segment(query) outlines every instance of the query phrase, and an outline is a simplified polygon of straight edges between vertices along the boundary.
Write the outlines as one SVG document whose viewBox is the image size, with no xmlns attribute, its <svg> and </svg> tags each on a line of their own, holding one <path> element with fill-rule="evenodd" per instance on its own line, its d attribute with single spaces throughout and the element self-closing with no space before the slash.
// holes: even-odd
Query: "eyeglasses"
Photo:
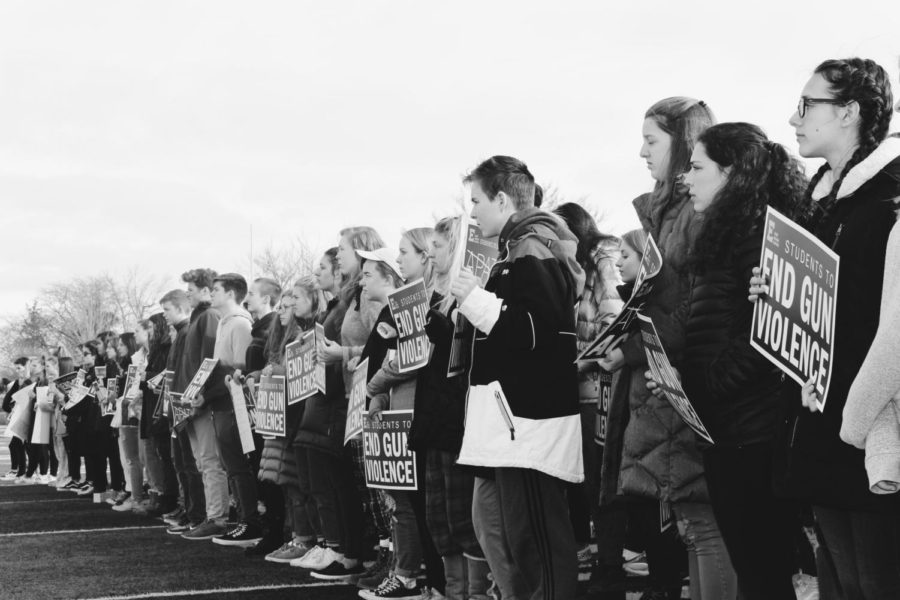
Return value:
<svg viewBox="0 0 900 600">
<path fill-rule="evenodd" d="M 809 107 L 813 105 L 821 104 L 825 104 L 841 106 L 846 106 L 850 101 L 846 101 L 830 98 L 817 98 L 801 97 L 798 102 L 797 111 L 800 118 L 804 117 Z"/>
</svg>

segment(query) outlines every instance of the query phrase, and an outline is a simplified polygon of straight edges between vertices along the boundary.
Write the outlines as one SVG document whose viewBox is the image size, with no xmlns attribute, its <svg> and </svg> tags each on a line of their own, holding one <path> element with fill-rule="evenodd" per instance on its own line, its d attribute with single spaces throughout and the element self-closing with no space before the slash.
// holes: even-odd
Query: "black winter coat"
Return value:
<svg viewBox="0 0 900 600">
<path fill-rule="evenodd" d="M 811 413 L 801 406 L 799 387 L 791 382 L 784 385 L 782 402 L 788 411 L 780 429 L 776 466 L 776 489 L 784 495 L 835 508 L 868 511 L 900 511 L 900 495 L 875 495 L 870 492 L 865 465 L 865 452 L 843 442 L 839 437 L 843 410 L 850 387 L 864 360 L 878 327 L 887 241 L 896 219 L 894 199 L 900 197 L 900 156 L 876 173 L 854 192 L 837 200 L 828 214 L 807 226 L 818 238 L 831 247 L 840 257 L 834 342 L 833 369 L 829 392 L 823 413 Z M 845 181 L 854 173 L 851 169 Z"/>
<path fill-rule="evenodd" d="M 468 383 L 464 373 L 451 378 L 447 377 L 454 326 L 450 318 L 437 309 L 443 299 L 441 295 L 435 292 L 432 297 L 425 330 L 434 348 L 428 364 L 418 371 L 415 394 L 414 416 L 408 440 L 409 447 L 415 451 L 434 449 L 458 454 L 462 443 L 465 417 L 465 406 Z"/>
<path fill-rule="evenodd" d="M 304 401 L 305 407 L 295 440 L 297 445 L 333 454 L 340 455 L 343 451 L 348 401 L 345 393 L 342 362 L 338 362 L 326 365 L 326 394 L 316 394 Z M 329 303 L 327 311 L 321 318 L 326 338 L 330 340 L 340 340 L 340 331 L 346 309 L 345 305 L 334 299 Z"/>
<path fill-rule="evenodd" d="M 683 388 L 717 446 L 736 446 L 772 441 L 779 418 L 779 395 L 782 379 L 780 370 L 749 344 L 753 306 L 747 299 L 747 287 L 753 268 L 759 264 L 762 242 L 762 216 L 752 230 L 734 240 L 733 246 L 724 253 L 719 262 L 693 274 L 686 315 L 682 367 Z"/>
</svg>

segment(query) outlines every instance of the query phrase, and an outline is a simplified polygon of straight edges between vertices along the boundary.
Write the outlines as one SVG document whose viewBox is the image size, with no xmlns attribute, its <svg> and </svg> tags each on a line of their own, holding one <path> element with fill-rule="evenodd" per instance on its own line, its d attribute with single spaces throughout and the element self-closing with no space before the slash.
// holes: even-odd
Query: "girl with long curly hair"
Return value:
<svg viewBox="0 0 900 600">
<path fill-rule="evenodd" d="M 726 123 L 711 127 L 701 134 L 691 156 L 691 166 L 684 179 L 694 210 L 701 216 L 700 227 L 689 254 L 691 286 L 688 302 L 678 312 L 678 322 L 683 328 L 683 341 L 681 366 L 684 389 L 716 444 L 702 446 L 704 469 L 712 510 L 737 576 L 743 599 L 793 599 L 793 535 L 797 524 L 793 504 L 777 499 L 772 488 L 772 442 L 779 424 L 780 371 L 750 345 L 749 335 L 753 308 L 743 297 L 744 284 L 759 260 L 766 207 L 771 206 L 790 216 L 801 210 L 806 182 L 802 165 L 780 145 L 769 140 L 759 127 L 746 123 Z"/>
</svg>

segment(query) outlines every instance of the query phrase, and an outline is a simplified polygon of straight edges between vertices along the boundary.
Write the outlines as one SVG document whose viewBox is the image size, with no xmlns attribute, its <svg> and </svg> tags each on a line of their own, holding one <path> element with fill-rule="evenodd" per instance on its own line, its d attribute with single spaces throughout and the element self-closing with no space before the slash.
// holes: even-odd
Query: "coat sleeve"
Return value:
<svg viewBox="0 0 900 600">
<path fill-rule="evenodd" d="M 705 370 L 705 385 L 710 395 L 722 398 L 728 398 L 747 387 L 759 378 L 760 374 L 773 368 L 767 359 L 750 345 L 750 328 L 748 319 L 748 327 L 732 336 L 728 343 Z M 738 249 L 736 275 L 743 286 L 752 277 L 752 269 L 758 265 L 762 240 L 760 236 L 754 235 L 743 242 Z M 752 314 L 752 305 L 742 297 L 740 309 Z"/>
<path fill-rule="evenodd" d="M 891 400 L 900 393 L 900 368 L 896 358 L 900 351 L 900 286 L 897 282 L 892 290 L 884 290 L 893 297 L 882 299 L 882 308 L 876 333 L 862 365 L 852 383 L 843 412 L 843 420 L 840 436 L 846 442 L 861 449 L 866 447 L 866 437 L 877 419 Z M 892 244 L 884 268 L 885 275 L 900 268 L 900 223 L 893 225 Z"/>
<path fill-rule="evenodd" d="M 510 272 L 498 276 L 511 278 L 511 289 L 508 298 L 500 298 L 493 293 L 476 287 L 461 305 L 460 311 L 474 326 L 500 345 L 516 350 L 556 349 L 561 324 L 559 316 L 562 310 L 571 310 L 574 316 L 574 308 L 562 306 L 570 296 L 574 307 L 574 294 L 569 289 L 569 284 L 557 260 L 551 257 L 542 258 L 529 254 L 517 258 L 506 268 Z"/>
<path fill-rule="evenodd" d="M 252 341 L 252 336 L 251 332 L 252 326 L 248 320 L 243 318 L 236 318 L 232 328 L 231 335 L 232 355 L 235 361 L 233 365 L 234 369 L 245 370 L 247 350 Z"/>
</svg>

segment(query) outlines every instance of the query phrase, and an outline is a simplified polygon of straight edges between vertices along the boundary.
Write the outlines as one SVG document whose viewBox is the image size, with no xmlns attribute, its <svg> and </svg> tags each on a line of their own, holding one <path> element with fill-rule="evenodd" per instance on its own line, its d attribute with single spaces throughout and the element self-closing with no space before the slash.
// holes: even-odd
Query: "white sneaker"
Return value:
<svg viewBox="0 0 900 600">
<path fill-rule="evenodd" d="M 137 504 L 130 498 L 125 500 L 119 504 L 114 504 L 111 509 L 118 512 L 127 512 L 132 510 Z"/>
<path fill-rule="evenodd" d="M 290 565 L 310 570 L 316 570 L 325 568 L 333 562 L 341 560 L 343 557 L 330 548 L 324 548 L 317 546 L 302 557 L 291 561 Z"/>
<path fill-rule="evenodd" d="M 0 480 L 5 481 L 14 481 L 18 476 L 16 471 L 10 470 L 12 471 L 9 471 L 1 477 L 0 476 Z"/>
<path fill-rule="evenodd" d="M 36 475 L 35 478 L 36 479 L 35 483 L 37 484 L 41 484 L 45 485 L 50 482 L 50 475 L 48 474 L 44 474 L 42 475 Z"/>
<path fill-rule="evenodd" d="M 63 488 L 71 482 L 71 478 L 67 476 L 63 478 L 59 478 L 51 484 L 58 489 Z"/>
</svg>

